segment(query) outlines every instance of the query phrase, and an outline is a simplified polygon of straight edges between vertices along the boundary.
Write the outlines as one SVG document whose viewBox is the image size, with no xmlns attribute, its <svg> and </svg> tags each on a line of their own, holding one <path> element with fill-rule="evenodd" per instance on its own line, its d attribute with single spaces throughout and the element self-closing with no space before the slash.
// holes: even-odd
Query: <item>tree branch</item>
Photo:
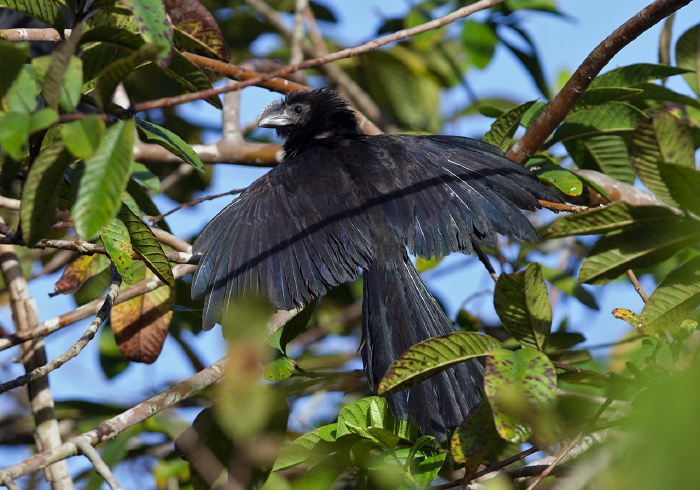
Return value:
<svg viewBox="0 0 700 490">
<path fill-rule="evenodd" d="M 6 468 L 0 471 L 0 484 L 6 485 L 6 482 L 44 468 L 53 463 L 64 460 L 72 456 L 80 454 L 80 447 L 84 444 L 95 446 L 100 443 L 114 438 L 127 429 L 149 418 L 163 410 L 184 400 L 217 381 L 223 376 L 227 362 L 227 358 L 222 358 L 204 370 L 199 372 L 187 379 L 177 383 L 158 394 L 140 403 L 120 414 L 106 421 L 89 431 L 73 438 L 57 447 L 37 454 L 21 462 Z"/>
<path fill-rule="evenodd" d="M 120 275 L 114 270 L 111 284 L 102 306 L 98 312 L 96 317 L 81 338 L 64 353 L 50 362 L 44 364 L 36 367 L 29 372 L 10 381 L 0 384 L 0 394 L 10 390 L 27 384 L 44 377 L 52 371 L 60 367 L 71 359 L 77 356 L 94 337 L 99 328 L 109 316 L 115 300 L 118 294 L 122 279 Z"/>
<path fill-rule="evenodd" d="M 0 268 L 8 288 L 13 316 L 18 334 L 32 331 L 39 322 L 38 312 L 35 300 L 30 297 L 27 282 L 24 276 L 20 262 L 16 255 L 12 245 L 2 244 L 0 248 Z M 34 438 L 39 449 L 50 450 L 60 445 L 62 441 L 54 410 L 54 402 L 47 378 L 32 381 L 28 387 L 28 392 L 30 408 L 35 421 Z M 25 370 L 29 373 L 36 368 L 46 363 L 47 358 L 43 340 L 38 340 L 23 346 L 22 350 Z M 73 484 L 67 465 L 63 462 L 46 469 L 46 479 L 52 483 L 54 490 L 73 490 Z"/>
<path fill-rule="evenodd" d="M 665 18 L 689 3 L 692 0 L 656 0 L 619 27 L 593 50 L 574 73 L 562 89 L 547 106 L 540 116 L 508 153 L 507 157 L 520 163 L 525 163 L 539 148 L 565 118 L 584 92 L 600 72 L 617 53 L 644 32 Z"/>
</svg>

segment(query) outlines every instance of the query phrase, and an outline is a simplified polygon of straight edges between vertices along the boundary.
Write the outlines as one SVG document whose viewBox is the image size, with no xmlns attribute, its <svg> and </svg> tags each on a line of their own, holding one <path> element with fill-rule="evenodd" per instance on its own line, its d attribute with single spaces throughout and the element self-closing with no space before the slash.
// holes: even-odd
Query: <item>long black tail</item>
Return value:
<svg viewBox="0 0 700 490">
<path fill-rule="evenodd" d="M 408 348 L 430 337 L 447 334 L 454 331 L 453 325 L 427 289 L 404 251 L 402 257 L 389 261 L 375 260 L 364 273 L 363 326 L 363 341 L 362 354 L 366 375 L 371 389 L 376 390 L 379 382 L 390 364 Z M 478 402 L 482 393 L 483 377 L 483 367 L 475 360 L 471 360 L 444 371 L 405 391 L 389 396 L 389 403 L 395 416 L 404 420 L 407 416 L 426 434 L 434 436 L 440 443 L 446 439 L 446 431 L 457 426 Z"/>
</svg>

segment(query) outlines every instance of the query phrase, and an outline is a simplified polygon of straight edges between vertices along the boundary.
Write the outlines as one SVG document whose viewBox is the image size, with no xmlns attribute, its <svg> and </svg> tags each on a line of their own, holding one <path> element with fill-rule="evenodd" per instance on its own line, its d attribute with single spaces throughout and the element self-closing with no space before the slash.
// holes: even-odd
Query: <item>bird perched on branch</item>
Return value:
<svg viewBox="0 0 700 490">
<path fill-rule="evenodd" d="M 362 135 L 353 111 L 339 95 L 331 91 L 313 90 L 291 93 L 284 100 L 270 103 L 259 116 L 259 127 L 274 128 L 285 141 L 283 162 L 251 185 L 207 225 L 194 245 L 194 252 L 202 254 L 193 280 L 192 295 L 196 298 L 205 295 L 203 328 L 211 329 L 221 314 L 225 322 L 227 302 L 246 293 L 258 293 L 274 307 L 287 310 L 307 305 L 332 287 L 363 275 L 362 360 L 369 385 L 374 391 L 387 368 L 403 351 L 424 339 L 453 332 L 455 327 L 426 288 L 410 260 L 408 253 L 427 258 L 458 252 L 470 253 L 478 242 L 493 247 L 499 233 L 530 241 L 538 239 L 536 231 L 519 209 L 538 210 L 538 199 L 560 201 L 532 172 L 502 156 L 499 149 L 478 140 L 454 136 Z M 458 425 L 481 398 L 483 367 L 474 359 L 449 369 L 389 399 L 393 413 L 404 420 L 408 415 L 424 433 L 444 441 L 446 431 Z"/>
</svg>

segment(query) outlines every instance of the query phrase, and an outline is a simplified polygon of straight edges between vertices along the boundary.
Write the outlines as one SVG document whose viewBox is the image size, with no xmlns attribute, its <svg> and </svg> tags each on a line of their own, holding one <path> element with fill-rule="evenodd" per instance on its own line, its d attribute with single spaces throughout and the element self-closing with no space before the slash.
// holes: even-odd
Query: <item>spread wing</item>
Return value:
<svg viewBox="0 0 700 490">
<path fill-rule="evenodd" d="M 355 191 L 350 178 L 343 170 L 339 162 L 331 161 L 318 162 L 293 158 L 278 166 L 256 181 L 207 225 L 194 244 L 194 253 L 202 253 L 192 286 L 192 296 L 196 299 L 206 294 L 203 323 L 204 329 L 210 329 L 216 322 L 219 314 L 230 300 L 245 293 L 257 293 L 277 308 L 290 309 L 307 304 L 331 287 L 353 279 L 370 263 L 373 253 L 368 222 L 361 211 L 362 202 Z"/>
<path fill-rule="evenodd" d="M 444 255 L 457 251 L 470 252 L 475 241 L 494 246 L 498 234 L 511 235 L 530 242 L 537 239 L 537 232 L 521 210 L 539 210 L 538 199 L 560 202 L 560 198 L 550 190 L 529 170 L 503 156 L 497 148 L 480 141 L 457 136 L 423 136 L 383 135 L 372 137 L 371 141 L 377 158 L 366 160 L 362 168 L 366 188 L 371 189 L 370 201 L 380 209 L 395 232 L 401 236 L 411 252 L 426 258 Z"/>
</svg>

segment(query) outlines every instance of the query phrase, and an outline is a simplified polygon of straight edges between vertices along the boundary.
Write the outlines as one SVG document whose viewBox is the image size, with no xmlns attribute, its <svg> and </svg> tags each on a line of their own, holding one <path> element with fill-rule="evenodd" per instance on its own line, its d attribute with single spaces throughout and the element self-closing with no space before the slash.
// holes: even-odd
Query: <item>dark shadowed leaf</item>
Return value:
<svg viewBox="0 0 700 490">
<path fill-rule="evenodd" d="M 100 108 L 105 109 L 109 106 L 114 92 L 119 84 L 134 70 L 152 60 L 156 54 L 160 51 L 160 47 L 150 44 L 145 44 L 125 58 L 115 61 L 106 67 L 100 74 L 97 80 L 95 88 L 95 98 L 97 103 Z"/>
<path fill-rule="evenodd" d="M 487 24 L 471 20 L 467 20 L 463 25 L 461 35 L 462 45 L 470 63 L 481 69 L 485 68 L 490 62 L 498 42 L 498 37 L 494 31 L 493 27 Z"/>
<path fill-rule="evenodd" d="M 450 442 L 450 451 L 456 462 L 461 465 L 465 465 L 465 474 L 468 478 L 473 474 L 491 451 L 501 439 L 494 425 L 493 412 L 487 399 L 483 398 L 475 408 L 470 412 L 462 423 L 455 430 Z"/>
<path fill-rule="evenodd" d="M 164 4 L 167 12 L 173 24 L 175 37 L 175 44 L 182 51 L 186 51 L 205 56 L 218 58 L 226 62 L 230 60 L 231 54 L 217 22 L 210 12 L 198 0 L 164 0 Z"/>
<path fill-rule="evenodd" d="M 55 28 L 60 32 L 64 30 L 64 18 L 60 6 L 60 2 L 48 0 L 0 0 L 0 8 L 5 8 L 26 14 L 28 16 L 38 20 Z"/>
<path fill-rule="evenodd" d="M 63 176 L 73 160 L 65 149 L 62 143 L 55 143 L 44 148 L 34 161 L 32 165 L 23 190 L 20 217 L 22 227 L 23 237 L 28 246 L 32 246 L 47 235 L 55 221 L 59 189 Z"/>
<path fill-rule="evenodd" d="M 690 211 L 699 216 L 700 216 L 700 199 L 698 191 L 700 188 L 700 171 L 690 168 L 674 165 L 660 165 L 659 170 L 663 181 L 668 188 L 671 196 L 681 207 Z"/>
<path fill-rule="evenodd" d="M 2 66 L 2 70 L 0 70 L 0 102 L 2 102 L 8 92 L 21 71 L 29 53 L 29 43 L 17 43 L 0 40 L 0 66 Z M 0 109 L 7 110 L 4 104 L 0 104 Z"/>
<path fill-rule="evenodd" d="M 184 140 L 174 133 L 162 127 L 147 121 L 140 118 L 135 118 L 138 130 L 146 142 L 158 144 L 177 156 L 197 169 L 197 170 L 204 171 L 202 163 L 198 156 Z"/>
<path fill-rule="evenodd" d="M 173 288 L 175 280 L 168 260 L 164 253 L 161 245 L 147 224 L 126 205 L 122 205 L 121 209 L 118 216 L 125 224 L 129 234 L 130 240 L 135 252 L 141 257 L 148 268 L 162 281 Z"/>
<path fill-rule="evenodd" d="M 491 405 L 497 431 L 502 438 L 513 443 L 525 442 L 531 436 L 531 430 L 521 419 L 522 415 L 531 410 L 545 410 L 552 407 L 556 399 L 556 374 L 553 366 L 545 354 L 533 349 L 524 348 L 516 351 L 501 349 L 494 350 L 486 359 L 484 391 Z"/>
<path fill-rule="evenodd" d="M 407 388 L 424 380 L 460 362 L 487 354 L 492 350 L 502 346 L 499 341 L 489 336 L 472 332 L 455 332 L 450 334 L 428 339 L 417 344 L 405 351 L 397 360 L 392 363 L 379 384 L 378 393 L 385 395 Z"/>
<path fill-rule="evenodd" d="M 492 123 L 491 128 L 485 135 L 483 140 L 500 148 L 505 151 L 510 147 L 511 141 L 515 132 L 519 126 L 521 119 L 525 113 L 536 101 L 528 101 L 513 108 L 501 115 Z"/>
<path fill-rule="evenodd" d="M 642 111 L 631 105 L 623 102 L 608 102 L 576 113 L 566 118 L 565 122 L 556 130 L 550 142 L 562 142 L 574 138 L 584 138 L 609 133 L 629 132 L 635 129 L 639 121 L 646 117 Z"/>
<path fill-rule="evenodd" d="M 634 182 L 635 173 L 630 164 L 627 143 L 623 137 L 612 134 L 604 134 L 581 139 L 566 140 L 564 144 L 577 166 L 581 169 L 595 170 L 629 185 Z"/>
<path fill-rule="evenodd" d="M 496 311 L 501 319 L 504 327 L 521 345 L 544 351 L 547 343 L 547 338 L 550 332 L 552 315 L 547 288 L 542 275 L 541 264 L 532 263 L 527 266 L 526 271 L 510 274 L 501 274 L 496 284 L 494 298 L 494 304 Z"/>
</svg>

